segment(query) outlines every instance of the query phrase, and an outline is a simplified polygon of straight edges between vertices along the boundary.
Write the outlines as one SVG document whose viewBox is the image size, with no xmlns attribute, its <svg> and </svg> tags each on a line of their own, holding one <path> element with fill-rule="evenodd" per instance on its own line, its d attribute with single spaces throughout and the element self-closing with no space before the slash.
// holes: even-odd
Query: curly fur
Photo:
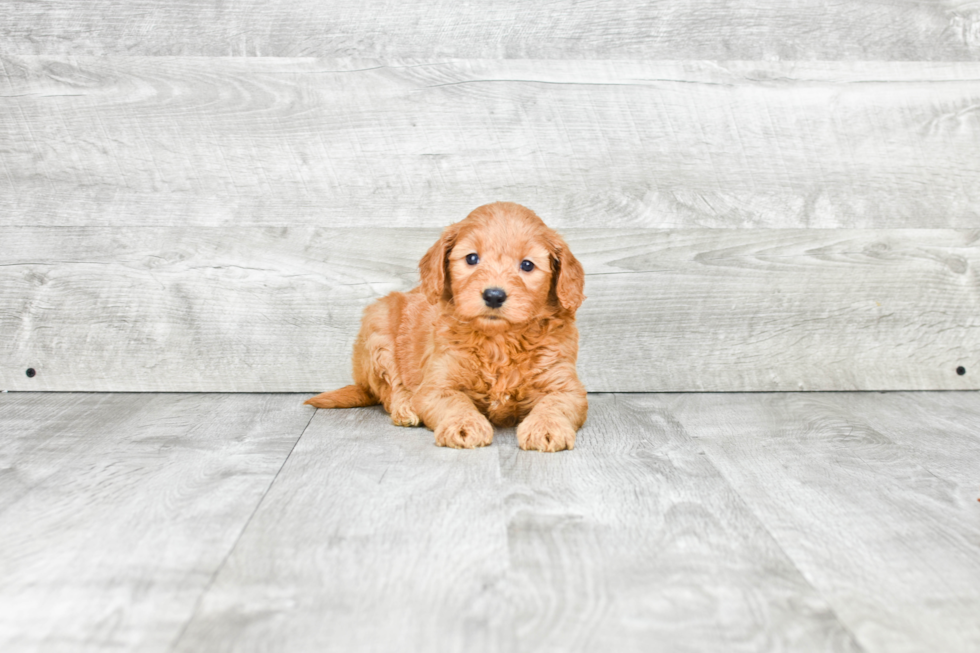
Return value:
<svg viewBox="0 0 980 653">
<path fill-rule="evenodd" d="M 500 202 L 479 207 L 465 219 L 448 227 L 420 261 L 421 285 L 406 293 L 393 292 L 366 308 L 353 356 L 354 385 L 318 395 L 305 402 L 321 409 L 383 404 L 395 424 L 405 426 L 425 425 L 434 431 L 437 445 L 459 448 L 483 447 L 492 443 L 493 425 L 517 426 L 518 445 L 523 449 L 554 451 L 574 448 L 576 433 L 587 417 L 586 391 L 575 373 L 578 344 L 575 313 L 583 301 L 584 272 L 562 238 L 529 209 L 517 204 Z M 501 288 L 508 296 L 501 306 L 493 309 L 482 296 L 487 288 Z M 532 261 L 533 271 L 522 270 L 522 261 Z M 471 265 L 465 258 L 476 253 L 480 261 Z"/>
</svg>

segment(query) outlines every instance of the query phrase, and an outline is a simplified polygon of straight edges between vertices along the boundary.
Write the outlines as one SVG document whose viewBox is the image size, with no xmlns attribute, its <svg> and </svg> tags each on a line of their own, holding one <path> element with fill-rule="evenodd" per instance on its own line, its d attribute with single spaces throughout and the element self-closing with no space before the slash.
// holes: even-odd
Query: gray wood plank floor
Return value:
<svg viewBox="0 0 980 653">
<path fill-rule="evenodd" d="M 96 651 L 106 650 L 167 651 L 175 635 L 193 614 L 196 601 L 231 548 L 311 417 L 295 408 L 295 397 L 266 395 L 9 395 L 0 398 L 0 601 L 0 651 Z"/>
<path fill-rule="evenodd" d="M 430 431 L 394 428 L 380 408 L 314 412 L 295 395 L 0 393 L 0 651 L 611 651 L 976 651 L 980 644 L 980 392 L 939 393 L 593 394 L 589 419 L 574 451 L 555 455 L 518 451 L 513 430 L 500 430 L 492 447 L 471 452 L 435 448 Z"/>
</svg>

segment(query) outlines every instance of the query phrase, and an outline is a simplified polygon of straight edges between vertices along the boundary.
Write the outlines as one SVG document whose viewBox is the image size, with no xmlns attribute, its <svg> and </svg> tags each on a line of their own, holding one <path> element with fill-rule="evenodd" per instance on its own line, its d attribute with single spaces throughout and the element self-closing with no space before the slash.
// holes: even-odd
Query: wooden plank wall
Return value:
<svg viewBox="0 0 980 653">
<path fill-rule="evenodd" d="M 362 307 L 383 293 L 415 284 L 415 263 L 442 227 L 489 200 L 514 200 L 530 206 L 566 235 L 588 271 L 579 372 L 593 391 L 980 389 L 980 3 L 802 2 L 766 7 L 744 1 L 664 2 L 424 4 L 225 1 L 196 3 L 91 1 L 4 2 L 0 9 L 0 388 L 24 390 L 314 391 L 349 382 L 348 357 Z"/>
</svg>

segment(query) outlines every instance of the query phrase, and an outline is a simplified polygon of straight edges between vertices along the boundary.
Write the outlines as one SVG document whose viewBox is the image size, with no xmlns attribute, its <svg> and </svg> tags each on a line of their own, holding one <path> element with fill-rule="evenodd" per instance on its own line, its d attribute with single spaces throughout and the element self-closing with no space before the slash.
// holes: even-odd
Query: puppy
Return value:
<svg viewBox="0 0 980 653">
<path fill-rule="evenodd" d="M 465 219 L 448 227 L 420 261 L 421 285 L 406 293 L 393 292 L 366 308 L 353 355 L 353 376 L 356 384 L 316 396 L 304 402 L 319 408 L 341 408 L 382 404 L 396 425 L 416 426 L 422 423 L 434 431 L 436 444 L 460 449 L 491 445 L 493 435 L 492 424 L 517 427 L 518 445 L 525 450 L 555 451 L 571 449 L 587 414 L 587 394 L 576 373 L 578 338 L 574 315 L 584 299 L 584 271 L 562 238 L 529 209 L 517 204 L 500 202 L 478 207 Z"/>
</svg>

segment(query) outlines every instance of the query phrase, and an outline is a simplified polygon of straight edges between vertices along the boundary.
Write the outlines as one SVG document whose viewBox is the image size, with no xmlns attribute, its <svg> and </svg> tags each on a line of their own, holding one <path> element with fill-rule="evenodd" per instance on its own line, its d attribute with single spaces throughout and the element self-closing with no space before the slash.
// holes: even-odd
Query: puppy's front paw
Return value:
<svg viewBox="0 0 980 653">
<path fill-rule="evenodd" d="M 484 416 L 477 414 L 465 414 L 446 417 L 434 429 L 436 445 L 454 448 L 472 448 L 490 445 L 493 437 L 493 428 L 489 422 Z"/>
<path fill-rule="evenodd" d="M 396 426 L 415 427 L 420 424 L 420 417 L 407 405 L 402 405 L 394 408 L 390 414 L 391 420 Z"/>
<path fill-rule="evenodd" d="M 546 452 L 555 452 L 574 448 L 576 436 L 576 430 L 564 419 L 551 419 L 547 417 L 536 417 L 532 415 L 517 426 L 517 439 L 520 448 L 526 450 L 536 450 Z"/>
</svg>

